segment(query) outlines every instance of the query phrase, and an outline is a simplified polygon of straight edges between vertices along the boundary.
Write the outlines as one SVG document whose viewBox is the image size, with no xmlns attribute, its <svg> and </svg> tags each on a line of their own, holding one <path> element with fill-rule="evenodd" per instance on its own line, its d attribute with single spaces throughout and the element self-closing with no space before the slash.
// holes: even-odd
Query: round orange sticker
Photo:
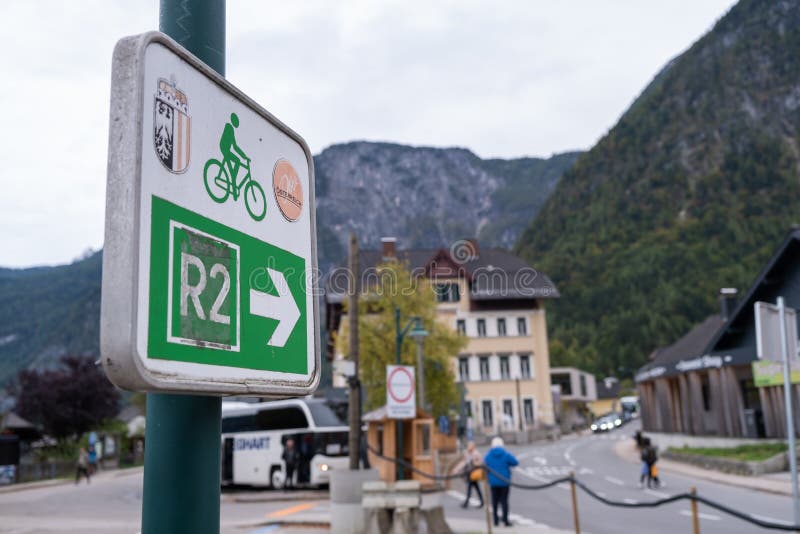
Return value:
<svg viewBox="0 0 800 534">
<path fill-rule="evenodd" d="M 273 173 L 273 188 L 276 201 L 284 217 L 289 221 L 293 222 L 297 220 L 302 212 L 303 202 L 303 188 L 299 177 L 293 166 L 286 159 L 279 159 L 275 165 Z"/>
</svg>

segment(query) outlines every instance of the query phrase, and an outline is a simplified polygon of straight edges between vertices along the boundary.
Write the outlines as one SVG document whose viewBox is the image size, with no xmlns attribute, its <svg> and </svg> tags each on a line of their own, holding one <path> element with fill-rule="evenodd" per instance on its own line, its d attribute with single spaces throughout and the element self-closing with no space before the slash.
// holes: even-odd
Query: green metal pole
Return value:
<svg viewBox="0 0 800 534">
<path fill-rule="evenodd" d="M 218 534 L 220 523 L 220 440 L 221 399 L 217 397 L 161 394 L 148 394 L 142 524 L 142 534 Z M 225 74 L 225 0 L 160 0 L 159 29 L 174 39 L 221 75 Z"/>
<path fill-rule="evenodd" d="M 395 308 L 396 338 L 396 365 L 401 365 L 401 347 L 403 339 L 403 335 L 401 331 L 400 323 L 401 319 L 400 314 L 401 313 L 399 308 Z M 399 460 L 403 460 L 403 421 L 399 419 L 395 422 L 396 426 L 397 450 L 396 455 Z M 397 463 L 397 480 L 403 480 L 404 478 L 403 464 Z"/>
</svg>

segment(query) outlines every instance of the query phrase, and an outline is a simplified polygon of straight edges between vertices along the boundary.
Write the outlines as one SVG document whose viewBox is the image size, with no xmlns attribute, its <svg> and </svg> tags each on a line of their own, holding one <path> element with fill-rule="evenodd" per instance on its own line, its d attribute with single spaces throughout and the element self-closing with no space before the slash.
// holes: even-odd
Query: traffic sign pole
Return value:
<svg viewBox="0 0 800 534">
<path fill-rule="evenodd" d="M 220 463 L 221 399 L 217 397 L 149 393 L 147 399 L 146 446 L 143 497 L 142 534 L 164 534 L 179 533 L 218 534 L 220 522 Z M 225 75 L 225 0 L 160 0 L 159 28 L 221 75 Z"/>
</svg>

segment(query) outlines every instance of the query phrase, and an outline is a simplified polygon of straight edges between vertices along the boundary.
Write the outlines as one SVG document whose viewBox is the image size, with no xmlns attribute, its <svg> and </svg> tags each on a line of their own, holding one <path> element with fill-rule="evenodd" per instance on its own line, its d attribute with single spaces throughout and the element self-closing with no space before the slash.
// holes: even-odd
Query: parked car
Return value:
<svg viewBox="0 0 800 534">
<path fill-rule="evenodd" d="M 593 422 L 590 427 L 591 430 L 596 433 L 610 431 L 622 425 L 623 419 L 621 415 L 615 412 L 611 412 L 602 416 Z"/>
</svg>

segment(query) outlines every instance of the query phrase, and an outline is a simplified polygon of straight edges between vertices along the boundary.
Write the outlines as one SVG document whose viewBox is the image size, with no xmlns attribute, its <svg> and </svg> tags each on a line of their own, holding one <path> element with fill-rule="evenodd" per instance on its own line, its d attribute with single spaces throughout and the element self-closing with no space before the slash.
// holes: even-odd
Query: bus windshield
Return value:
<svg viewBox="0 0 800 534">
<path fill-rule="evenodd" d="M 335 414 L 331 408 L 322 402 L 308 402 L 307 405 L 310 411 L 315 424 L 318 427 L 324 427 L 345 426 L 345 423 Z"/>
</svg>

